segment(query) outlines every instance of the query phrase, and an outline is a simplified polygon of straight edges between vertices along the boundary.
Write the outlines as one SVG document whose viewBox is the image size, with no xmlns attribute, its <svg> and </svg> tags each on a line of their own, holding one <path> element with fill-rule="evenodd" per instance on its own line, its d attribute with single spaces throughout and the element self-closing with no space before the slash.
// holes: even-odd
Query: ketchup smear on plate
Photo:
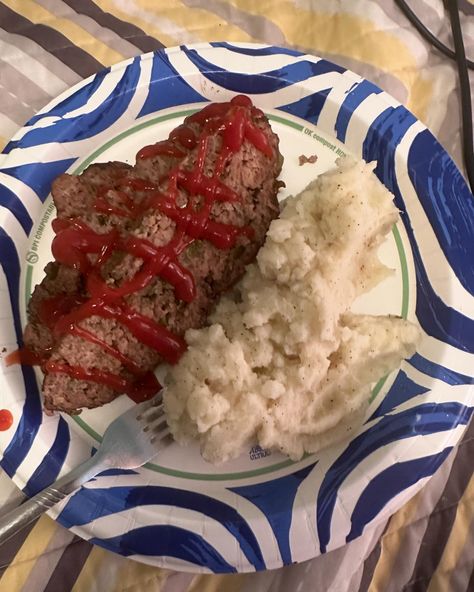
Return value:
<svg viewBox="0 0 474 592">
<path fill-rule="evenodd" d="M 0 412 L 0 431 L 5 431 L 7 430 L 12 426 L 13 422 L 13 416 L 11 412 L 9 410 L 5 409 L 1 409 Z"/>
</svg>

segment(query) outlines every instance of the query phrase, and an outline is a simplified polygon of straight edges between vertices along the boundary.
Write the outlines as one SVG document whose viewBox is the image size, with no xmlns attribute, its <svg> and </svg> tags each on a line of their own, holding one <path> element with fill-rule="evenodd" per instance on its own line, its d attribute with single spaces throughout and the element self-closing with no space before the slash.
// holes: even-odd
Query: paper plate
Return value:
<svg viewBox="0 0 474 592">
<path fill-rule="evenodd" d="M 337 156 L 348 152 L 377 163 L 376 174 L 393 193 L 402 218 L 381 250 L 381 257 L 396 273 L 356 303 L 357 310 L 418 318 L 424 337 L 415 356 L 375 386 L 366 424 L 346 442 L 296 463 L 256 446 L 236 460 L 216 468 L 201 460 L 197 449 L 172 446 L 149 465 L 138 471 L 107 471 L 58 506 L 53 516 L 63 525 L 99 546 L 144 562 L 179 570 L 223 572 L 261 570 L 301 561 L 336 548 L 386 518 L 411 497 L 435 471 L 461 437 L 472 412 L 474 355 L 474 201 L 462 176 L 435 138 L 410 112 L 367 80 L 323 59 L 282 48 L 244 44 L 213 43 L 174 48 L 128 60 L 80 83 L 44 108 L 10 141 L 0 159 L 0 347 L 2 358 L 20 345 L 27 301 L 49 258 L 54 210 L 49 193 L 52 180 L 63 171 L 80 172 L 90 163 L 117 159 L 132 162 L 139 147 L 165 137 L 187 115 L 209 101 L 223 101 L 238 93 L 246 93 L 266 112 L 280 138 L 285 161 L 282 177 L 287 186 L 281 197 L 301 190 L 311 179 L 333 165 Z M 29 496 L 90 455 L 109 420 L 132 403 L 124 396 L 107 406 L 74 417 L 42 415 L 37 373 L 32 367 L 8 366 L 0 360 L 0 407 L 13 413 L 13 426 L 0 434 L 1 466 Z M 301 154 L 318 156 L 316 164 L 298 165 Z"/>
</svg>

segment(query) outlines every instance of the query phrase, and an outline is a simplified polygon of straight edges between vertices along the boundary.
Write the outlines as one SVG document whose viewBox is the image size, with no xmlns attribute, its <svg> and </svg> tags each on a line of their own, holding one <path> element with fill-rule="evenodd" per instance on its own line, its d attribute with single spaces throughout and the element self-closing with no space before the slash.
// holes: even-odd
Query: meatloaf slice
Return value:
<svg viewBox="0 0 474 592">
<path fill-rule="evenodd" d="M 138 178 L 133 167 L 125 163 L 115 161 L 106 163 L 96 163 L 89 166 L 79 175 L 62 174 L 53 181 L 51 191 L 57 214 L 57 220 L 79 220 L 100 235 L 114 230 L 125 234 L 134 224 L 133 219 L 113 213 L 115 208 L 119 212 L 123 207 L 123 195 L 138 205 L 146 193 L 136 190 L 129 182 Z M 87 297 L 83 275 L 79 270 L 55 261 L 48 263 L 45 269 L 45 278 L 34 289 L 28 308 L 28 322 L 24 334 L 24 345 L 39 358 L 45 360 L 50 354 L 54 344 L 54 339 L 51 332 L 51 319 L 48 310 L 52 307 L 48 305 L 54 297 L 56 303 L 60 301 L 64 312 Z M 165 176 L 177 162 L 177 158 L 166 156 L 154 163 L 156 176 Z M 102 201 L 102 206 L 110 206 L 112 213 L 94 208 L 99 195 Z"/>
<path fill-rule="evenodd" d="M 187 179 L 201 161 L 204 180 L 216 177 L 223 191 L 235 195 L 236 199 L 213 199 L 207 213 L 211 224 L 226 225 L 247 231 L 235 232 L 234 243 L 226 250 L 208 237 L 199 236 L 178 254 L 176 264 L 194 278 L 194 298 L 186 298 L 162 275 L 157 275 L 144 287 L 123 296 L 122 301 L 129 311 L 164 327 L 178 337 L 182 337 L 187 329 L 201 327 L 220 294 L 238 280 L 263 243 L 269 224 L 278 214 L 277 192 L 280 184 L 277 179 L 282 163 L 277 138 L 263 114 L 256 109 L 239 105 L 239 109 L 246 112 L 254 129 L 261 132 L 269 149 L 266 153 L 246 136 L 242 138 L 240 146 L 223 157 L 225 150 L 222 128 L 213 129 L 208 120 L 190 121 L 188 125 L 199 140 L 206 136 L 206 150 L 202 151 L 203 141 L 182 150 L 183 154 L 167 174 L 162 158 L 139 158 L 135 167 L 126 174 L 152 183 L 159 194 L 171 195 L 173 178 Z M 76 334 L 54 334 L 54 341 L 43 384 L 44 406 L 47 411 L 59 410 L 76 414 L 84 407 L 93 408 L 113 400 L 121 391 L 97 380 L 79 379 L 72 369 L 81 368 L 86 372 L 118 377 L 129 384 L 136 378 L 130 369 L 132 365 L 144 372 L 153 370 L 162 359 L 157 349 L 141 342 L 121 320 L 92 314 L 75 323 L 80 330 L 94 337 L 96 344 Z M 182 229 L 176 212 L 159 207 L 145 207 L 139 217 L 132 220 L 125 232 L 131 240 L 144 241 L 153 249 L 165 248 Z M 100 270 L 102 280 L 109 289 L 118 290 L 129 284 L 146 266 L 146 262 L 135 254 L 118 249 Z M 206 190 L 193 191 L 190 184 L 183 181 L 175 186 L 174 198 L 177 205 L 199 215 L 207 206 Z M 68 217 L 81 217 L 93 225 L 95 213 L 91 214 L 89 206 L 77 213 L 67 210 Z M 114 226 L 118 222 L 109 220 L 105 223 Z M 110 355 L 111 349 L 120 355 Z M 92 296 L 86 289 L 86 297 Z"/>
<path fill-rule="evenodd" d="M 81 218 L 98 232 L 108 232 L 113 225 L 118 228 L 126 223 L 126 219 L 116 216 L 105 216 L 94 209 L 94 202 L 101 187 L 114 186 L 117 180 L 133 170 L 129 164 L 118 162 L 92 164 L 80 175 L 62 174 L 54 180 L 51 189 L 58 219 Z M 47 358 L 54 344 L 48 312 L 48 304 L 54 298 L 57 303 L 60 298 L 64 311 L 73 306 L 75 301 L 85 297 L 85 290 L 82 275 L 78 270 L 56 262 L 49 262 L 45 269 L 45 278 L 34 289 L 28 308 L 28 322 L 24 334 L 24 342 L 26 347 L 40 358 Z"/>
</svg>

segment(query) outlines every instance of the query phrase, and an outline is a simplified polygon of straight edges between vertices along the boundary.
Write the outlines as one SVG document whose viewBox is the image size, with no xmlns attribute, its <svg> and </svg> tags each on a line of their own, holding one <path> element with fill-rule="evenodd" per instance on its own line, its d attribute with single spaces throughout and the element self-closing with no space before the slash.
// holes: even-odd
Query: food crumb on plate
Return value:
<svg viewBox="0 0 474 592">
<path fill-rule="evenodd" d="M 312 164 L 316 163 L 319 157 L 315 154 L 308 156 L 307 156 L 303 154 L 298 157 L 299 165 L 300 166 L 302 166 L 307 163 Z"/>
</svg>

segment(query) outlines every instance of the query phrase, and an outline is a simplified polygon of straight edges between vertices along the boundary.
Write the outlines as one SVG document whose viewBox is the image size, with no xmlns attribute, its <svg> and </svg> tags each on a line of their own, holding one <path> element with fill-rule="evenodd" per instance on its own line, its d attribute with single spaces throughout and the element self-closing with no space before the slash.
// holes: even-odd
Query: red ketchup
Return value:
<svg viewBox="0 0 474 592">
<path fill-rule="evenodd" d="M 8 366 L 16 364 L 31 365 L 42 365 L 43 359 L 33 352 L 25 348 L 21 348 L 12 352 L 5 357 L 5 365 Z"/>
<path fill-rule="evenodd" d="M 153 349 L 169 363 L 175 364 L 186 349 L 185 341 L 161 324 L 132 310 L 123 298 L 146 287 L 159 275 L 174 287 L 177 298 L 189 303 L 197 296 L 193 275 L 179 262 L 178 257 L 194 240 L 205 239 L 220 249 L 232 249 L 241 235 L 252 238 L 254 229 L 216 222 L 210 219 L 213 202 L 236 202 L 240 197 L 219 179 L 227 162 L 246 140 L 269 158 L 273 152 L 267 137 L 253 121 L 253 117 L 258 117 L 263 114 L 253 106 L 249 98 L 241 95 L 226 103 L 211 103 L 202 110 L 190 116 L 163 141 L 143 148 L 137 153 L 137 160 L 152 158 L 163 155 L 181 159 L 197 147 L 196 161 L 193 170 L 181 170 L 178 163 L 161 183 L 160 189 L 146 179 L 119 178 L 113 186 L 101 186 L 97 192 L 94 207 L 96 211 L 134 220 L 153 208 L 164 214 L 176 223 L 175 235 L 167 245 L 158 248 L 147 240 L 115 231 L 102 234 L 96 233 L 79 219 L 55 219 L 53 226 L 56 235 L 52 244 L 52 252 L 56 261 L 77 269 L 83 274 L 90 297 L 84 301 L 72 296 L 58 296 L 41 303 L 40 318 L 56 335 L 73 334 L 99 346 L 109 355 L 118 359 L 132 377 L 128 379 L 108 372 L 50 361 L 41 361 L 46 372 L 61 372 L 78 379 L 96 382 L 128 395 L 135 401 L 144 400 L 154 395 L 160 387 L 153 373 L 142 369 L 118 350 L 81 326 L 81 321 L 93 315 L 116 320 L 127 328 L 140 342 Z M 101 268 L 116 250 L 143 259 L 143 265 L 135 275 L 118 287 L 112 287 L 102 279 Z M 217 133 L 222 137 L 222 144 L 213 175 L 209 177 L 204 171 L 210 135 Z M 184 208 L 178 205 L 177 198 L 179 189 L 186 190 L 188 197 L 201 196 L 204 202 L 197 212 L 190 198 Z M 125 189 L 143 192 L 141 201 L 131 199 Z M 198 138 L 194 131 L 198 124 L 203 128 Z M 20 361 L 27 358 L 23 349 L 19 355 Z M 109 199 L 113 190 L 113 202 Z"/>
<path fill-rule="evenodd" d="M 12 426 L 13 422 L 13 416 L 11 412 L 9 410 L 5 409 L 1 409 L 0 412 L 0 431 L 5 431 L 7 430 Z"/>
</svg>

